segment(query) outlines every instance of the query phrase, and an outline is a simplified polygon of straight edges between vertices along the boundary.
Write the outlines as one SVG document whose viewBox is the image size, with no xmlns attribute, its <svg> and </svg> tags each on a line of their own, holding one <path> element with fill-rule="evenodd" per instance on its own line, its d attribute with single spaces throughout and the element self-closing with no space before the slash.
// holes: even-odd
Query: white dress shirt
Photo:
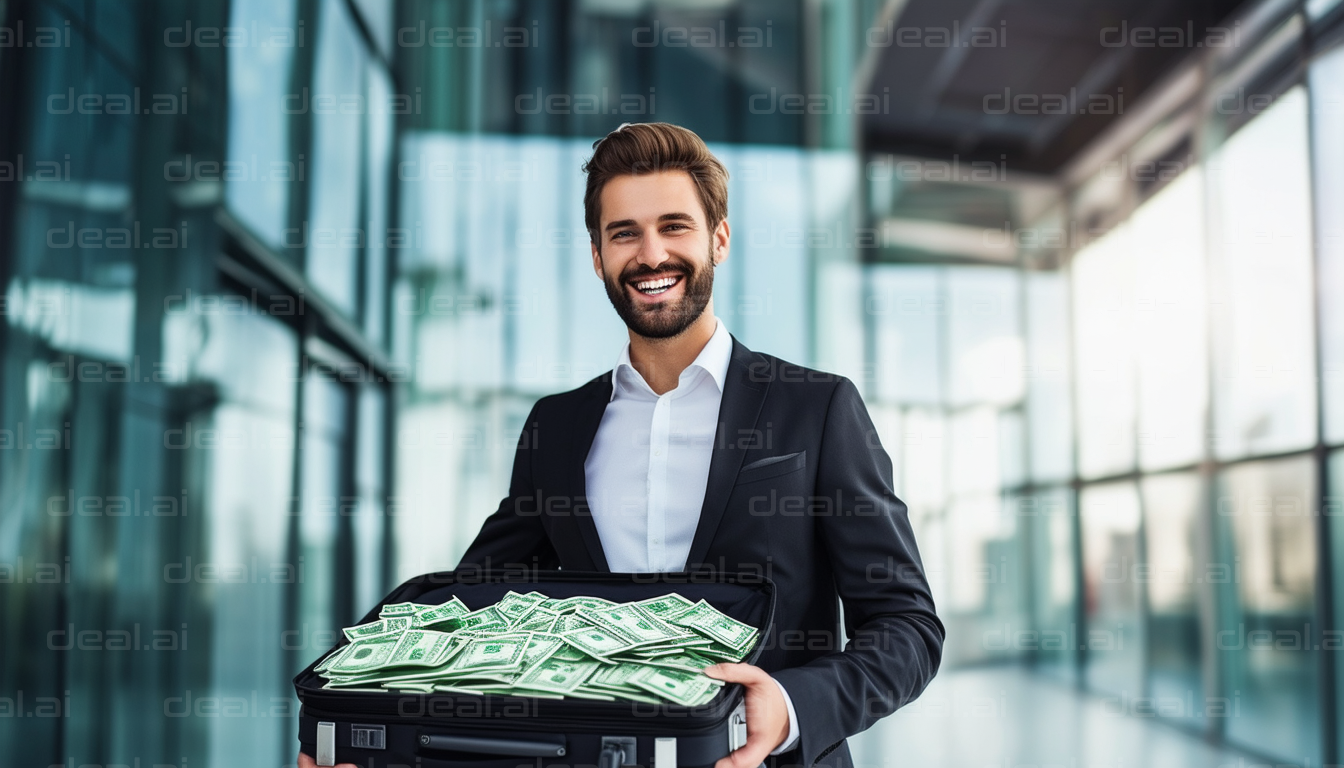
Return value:
<svg viewBox="0 0 1344 768">
<path fill-rule="evenodd" d="M 722 396 L 732 351 L 732 340 L 724 324 L 716 318 L 716 330 L 694 361 L 679 376 L 677 387 L 659 396 L 631 365 L 628 341 L 613 372 L 612 394 L 585 462 L 587 498 L 609 567 L 614 572 L 663 572 L 684 570 L 704 500 Z M 797 716 L 787 691 L 780 685 L 789 714 L 789 734 L 773 755 L 791 749 L 798 737 Z"/>
</svg>

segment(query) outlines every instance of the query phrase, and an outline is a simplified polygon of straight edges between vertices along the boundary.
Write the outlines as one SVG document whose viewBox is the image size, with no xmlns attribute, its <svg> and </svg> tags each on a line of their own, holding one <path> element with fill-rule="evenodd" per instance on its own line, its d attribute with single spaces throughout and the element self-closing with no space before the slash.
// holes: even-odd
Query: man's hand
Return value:
<svg viewBox="0 0 1344 768">
<path fill-rule="evenodd" d="M 747 743 L 716 763 L 715 768 L 757 768 L 772 751 L 781 745 L 790 732 L 787 706 L 778 686 L 766 672 L 753 665 L 738 663 L 722 663 L 706 667 L 703 671 L 708 676 L 728 682 L 743 684 L 746 688 L 745 703 L 748 736 Z"/>
<path fill-rule="evenodd" d="M 300 752 L 298 756 L 297 768 L 318 768 L 315 759 L 304 753 Z M 339 764 L 334 768 L 360 768 L 353 764 L 345 763 Z"/>
</svg>

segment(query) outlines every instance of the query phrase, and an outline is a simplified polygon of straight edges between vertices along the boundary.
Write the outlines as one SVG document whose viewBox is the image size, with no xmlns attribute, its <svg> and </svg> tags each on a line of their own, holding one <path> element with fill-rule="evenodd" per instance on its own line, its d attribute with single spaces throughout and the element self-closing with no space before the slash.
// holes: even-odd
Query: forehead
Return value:
<svg viewBox="0 0 1344 768">
<path fill-rule="evenodd" d="M 655 220 L 663 214 L 675 212 L 689 213 L 698 220 L 703 220 L 704 214 L 693 179 L 688 172 L 680 170 L 668 170 L 648 174 L 616 176 L 604 185 L 600 197 L 601 223 L 630 219 L 637 221 Z"/>
</svg>

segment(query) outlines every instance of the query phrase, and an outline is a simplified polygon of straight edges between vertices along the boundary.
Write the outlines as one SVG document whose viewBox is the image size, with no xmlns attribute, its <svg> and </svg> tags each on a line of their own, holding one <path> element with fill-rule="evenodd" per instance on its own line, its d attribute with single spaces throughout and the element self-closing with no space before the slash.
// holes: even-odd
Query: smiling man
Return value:
<svg viewBox="0 0 1344 768">
<path fill-rule="evenodd" d="M 730 253 L 726 170 L 694 132 L 667 123 L 625 124 L 598 142 L 586 166 L 585 222 L 590 234 L 592 265 L 629 335 L 615 368 L 574 390 L 540 399 L 529 415 L 515 458 L 509 493 L 465 554 L 461 565 L 534 567 L 623 572 L 732 570 L 766 574 L 777 583 L 776 623 L 756 664 L 720 664 L 705 673 L 746 686 L 749 741 L 717 767 L 853 765 L 845 740 L 917 697 L 937 671 L 943 638 L 903 502 L 893 492 L 892 465 L 853 382 L 746 349 L 714 314 L 712 277 Z"/>
<path fill-rule="evenodd" d="M 776 617 L 756 664 L 718 664 L 704 672 L 746 688 L 748 741 L 716 768 L 753 768 L 765 760 L 772 766 L 853 766 L 845 740 L 917 697 L 937 671 L 945 631 L 934 608 L 903 502 L 893 492 L 892 467 L 856 388 L 849 380 L 748 350 L 714 316 L 713 271 L 730 256 L 726 170 L 694 133 L 666 123 L 625 124 L 597 143 L 586 170 L 585 219 L 591 240 L 592 266 L 630 337 L 614 369 L 576 389 L 539 399 L 527 418 L 516 452 L 509 492 L 466 552 L 458 568 L 549 568 L 614 572 L 743 571 L 773 578 L 777 592 Z"/>
</svg>

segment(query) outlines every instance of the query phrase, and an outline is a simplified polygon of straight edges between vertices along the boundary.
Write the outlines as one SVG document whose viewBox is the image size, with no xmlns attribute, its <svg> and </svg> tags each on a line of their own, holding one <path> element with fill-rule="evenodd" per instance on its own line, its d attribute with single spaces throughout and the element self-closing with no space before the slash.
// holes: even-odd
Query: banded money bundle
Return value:
<svg viewBox="0 0 1344 768">
<path fill-rule="evenodd" d="M 754 644 L 759 631 L 720 612 L 705 601 L 693 602 L 675 593 L 639 602 L 619 603 L 587 595 L 556 600 L 538 592 L 508 594 L 496 604 L 472 612 L 456 597 L 440 605 L 405 603 L 384 605 L 377 621 L 344 629 L 350 643 L 336 650 L 316 667 L 328 688 L 425 693 L 500 694 L 558 699 L 627 700 L 649 703 L 671 702 L 693 707 L 710 701 L 723 682 L 702 674 L 703 668 L 721 661 L 740 661 Z"/>
</svg>

